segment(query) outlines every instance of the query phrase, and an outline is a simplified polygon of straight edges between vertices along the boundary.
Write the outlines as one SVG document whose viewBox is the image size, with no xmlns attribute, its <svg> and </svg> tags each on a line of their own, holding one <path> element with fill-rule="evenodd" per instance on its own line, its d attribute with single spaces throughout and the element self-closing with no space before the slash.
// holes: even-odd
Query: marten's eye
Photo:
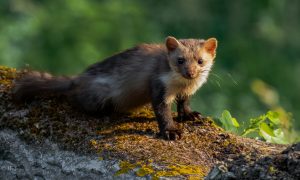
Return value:
<svg viewBox="0 0 300 180">
<path fill-rule="evenodd" d="M 185 58 L 181 57 L 177 58 L 178 65 L 179 64 L 183 64 L 185 62 Z"/>
<path fill-rule="evenodd" d="M 201 64 L 199 65 L 203 64 L 203 59 L 199 59 L 198 62 L 198 64 Z"/>
</svg>

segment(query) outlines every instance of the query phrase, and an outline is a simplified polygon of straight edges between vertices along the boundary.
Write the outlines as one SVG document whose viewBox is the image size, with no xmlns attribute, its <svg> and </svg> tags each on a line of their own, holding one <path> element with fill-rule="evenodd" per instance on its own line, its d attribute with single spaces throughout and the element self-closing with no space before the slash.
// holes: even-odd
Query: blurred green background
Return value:
<svg viewBox="0 0 300 180">
<path fill-rule="evenodd" d="M 204 1 L 194 0 L 178 0 L 168 1 L 154 0 L 150 1 L 128 0 L 116 0 L 112 1 L 102 0 L 0 0 L 0 64 L 20 68 L 28 65 L 33 69 L 47 71 L 57 74 L 65 74 L 69 75 L 82 72 L 87 66 L 115 53 L 143 42 L 154 43 L 163 42 L 166 36 L 172 35 L 178 38 L 203 38 L 216 37 L 219 42 L 215 66 L 207 84 L 193 97 L 192 106 L 204 114 L 218 117 L 224 109 L 228 109 L 240 121 L 255 117 L 275 107 L 282 107 L 287 111 L 292 113 L 295 124 L 299 129 L 300 105 L 300 76 L 300 1 L 294 0 L 208 0 Z"/>
</svg>

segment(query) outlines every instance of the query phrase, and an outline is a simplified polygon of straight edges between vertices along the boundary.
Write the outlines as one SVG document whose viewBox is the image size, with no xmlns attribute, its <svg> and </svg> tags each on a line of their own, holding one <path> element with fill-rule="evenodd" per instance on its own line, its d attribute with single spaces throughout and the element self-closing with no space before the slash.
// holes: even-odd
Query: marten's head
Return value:
<svg viewBox="0 0 300 180">
<path fill-rule="evenodd" d="M 185 78 L 190 80 L 195 79 L 201 77 L 201 75 L 208 74 L 214 62 L 214 59 L 216 55 L 217 41 L 215 38 L 210 38 L 207 40 L 189 39 L 185 39 L 177 40 L 176 38 L 168 36 L 166 40 L 166 45 L 168 52 L 169 63 L 173 71 L 174 71 L 180 74 Z"/>
</svg>

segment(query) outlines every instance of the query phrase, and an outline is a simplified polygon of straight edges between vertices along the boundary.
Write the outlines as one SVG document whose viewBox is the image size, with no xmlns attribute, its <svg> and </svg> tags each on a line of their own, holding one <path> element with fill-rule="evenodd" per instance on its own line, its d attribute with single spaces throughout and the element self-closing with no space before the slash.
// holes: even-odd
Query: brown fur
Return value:
<svg viewBox="0 0 300 180">
<path fill-rule="evenodd" d="M 70 88 L 72 81 L 71 82 L 72 77 L 53 77 L 51 74 L 34 71 L 29 71 L 23 75 L 21 79 L 16 80 L 16 81 L 12 90 L 13 98 L 16 101 L 22 101 L 33 98 L 35 96 L 48 93 L 62 93 L 67 92 Z"/>
<path fill-rule="evenodd" d="M 59 77 L 53 77 L 49 74 L 34 72 L 30 72 L 26 74 L 20 79 L 16 81 L 13 90 L 13 95 L 16 100 L 22 100 L 31 98 L 36 95 L 52 93 L 62 94 L 66 95 L 72 104 L 87 112 L 95 113 L 110 110 L 120 112 L 130 111 L 152 102 L 154 109 L 160 107 L 161 103 L 166 104 L 166 108 L 163 112 L 169 114 L 165 116 L 157 114 L 158 119 L 161 131 L 167 131 L 167 125 L 163 122 L 166 121 L 174 130 L 168 107 L 177 97 L 189 97 L 204 84 L 212 67 L 217 44 L 216 40 L 212 38 L 206 41 L 204 40 L 188 39 L 178 40 L 172 37 L 168 37 L 165 45 L 161 44 L 143 44 L 117 54 L 91 66 L 81 74 L 73 78 Z M 180 64 L 178 58 L 184 59 L 184 63 Z M 199 64 L 200 60 L 204 63 Z"/>
</svg>

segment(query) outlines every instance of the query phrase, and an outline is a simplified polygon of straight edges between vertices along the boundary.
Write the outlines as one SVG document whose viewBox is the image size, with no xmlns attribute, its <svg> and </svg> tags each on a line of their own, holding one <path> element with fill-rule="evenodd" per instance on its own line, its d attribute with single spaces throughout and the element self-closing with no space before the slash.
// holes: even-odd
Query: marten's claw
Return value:
<svg viewBox="0 0 300 180">
<path fill-rule="evenodd" d="M 160 133 L 159 135 L 164 139 L 167 140 L 171 140 L 173 141 L 178 140 L 182 138 L 182 131 L 178 129 L 173 129 L 175 130 L 165 130 L 165 131 Z"/>
<path fill-rule="evenodd" d="M 191 121 L 200 120 L 204 118 L 201 114 L 202 113 L 200 113 L 196 111 L 192 111 L 194 112 L 190 112 L 180 116 L 178 116 L 178 120 L 182 122 L 185 121 Z"/>
<path fill-rule="evenodd" d="M 201 115 L 202 114 L 196 111 L 194 111 L 190 113 L 187 115 L 191 120 L 199 120 L 203 119 L 203 116 Z"/>
</svg>

